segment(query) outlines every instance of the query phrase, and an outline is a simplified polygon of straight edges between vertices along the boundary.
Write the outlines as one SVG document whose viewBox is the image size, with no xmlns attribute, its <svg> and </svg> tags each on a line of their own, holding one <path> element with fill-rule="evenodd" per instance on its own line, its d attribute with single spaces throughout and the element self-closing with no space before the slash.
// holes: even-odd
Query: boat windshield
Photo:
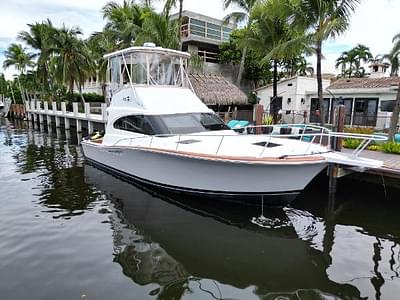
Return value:
<svg viewBox="0 0 400 300">
<path fill-rule="evenodd" d="M 183 114 L 159 115 L 132 115 L 123 117 L 117 120 L 114 124 L 114 128 L 121 130 L 129 131 L 149 135 L 178 134 L 184 134 L 197 133 L 209 131 L 226 130 L 230 129 L 219 117 L 212 113 L 187 113 Z"/>
<path fill-rule="evenodd" d="M 186 87 L 188 86 L 186 73 L 185 70 L 187 67 L 187 58 L 179 55 L 168 53 L 160 53 L 135 52 L 131 53 L 122 53 L 117 56 L 109 58 L 108 79 L 111 89 L 117 89 L 124 86 L 135 85 L 143 85 L 154 86 L 160 85 L 165 86 Z"/>
</svg>

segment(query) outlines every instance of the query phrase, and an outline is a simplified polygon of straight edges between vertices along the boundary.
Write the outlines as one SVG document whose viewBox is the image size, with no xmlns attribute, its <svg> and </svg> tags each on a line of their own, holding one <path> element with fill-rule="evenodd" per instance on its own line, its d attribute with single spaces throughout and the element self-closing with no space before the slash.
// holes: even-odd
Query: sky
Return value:
<svg viewBox="0 0 400 300">
<path fill-rule="evenodd" d="M 83 31 L 85 36 L 89 36 L 92 32 L 101 30 L 105 22 L 102 17 L 101 9 L 108 0 L 0 0 L 0 73 L 4 72 L 7 78 L 11 78 L 15 71 L 12 67 L 3 71 L 2 66 L 4 59 L 4 51 L 10 43 L 15 42 L 18 32 L 29 29 L 27 24 L 42 21 L 49 17 L 56 26 L 64 25 L 69 26 L 79 26 Z M 361 3 L 352 18 L 349 30 L 344 34 L 334 40 L 327 41 L 324 46 L 324 60 L 322 64 L 322 72 L 333 73 L 339 72 L 335 68 L 335 60 L 342 52 L 350 49 L 360 43 L 369 47 L 374 56 L 387 53 L 391 50 L 393 36 L 400 32 L 400 0 L 361 0 Z M 189 10 L 220 19 L 230 11 L 223 11 L 222 0 L 184 0 L 184 10 Z M 163 1 L 159 0 L 155 7 L 161 8 Z M 315 58 L 310 56 L 309 61 L 315 65 Z M 117 3 L 123 0 L 116 0 Z"/>
</svg>

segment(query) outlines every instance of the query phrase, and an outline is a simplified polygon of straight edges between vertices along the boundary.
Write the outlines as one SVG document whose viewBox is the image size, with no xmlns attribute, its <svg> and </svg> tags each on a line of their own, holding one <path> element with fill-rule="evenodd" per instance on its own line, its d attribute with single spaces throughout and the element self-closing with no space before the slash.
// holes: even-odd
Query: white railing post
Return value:
<svg viewBox="0 0 400 300">
<path fill-rule="evenodd" d="M 36 110 L 38 112 L 40 112 L 41 108 L 41 101 L 37 100 L 35 100 Z"/>
<path fill-rule="evenodd" d="M 85 117 L 86 117 L 88 121 L 90 118 L 90 103 L 85 103 L 84 106 Z"/>
<path fill-rule="evenodd" d="M 62 116 L 65 116 L 66 114 L 66 102 L 61 102 L 61 108 Z"/>
<path fill-rule="evenodd" d="M 57 104 L 54 100 L 52 103 L 52 108 L 54 116 L 55 115 L 57 114 Z"/>
<path fill-rule="evenodd" d="M 78 116 L 79 111 L 78 108 L 78 103 L 75 102 L 71 105 L 73 105 L 73 114 L 76 119 Z"/>
<path fill-rule="evenodd" d="M 44 110 L 47 115 L 48 112 L 48 103 L 46 100 L 44 103 Z"/>
</svg>

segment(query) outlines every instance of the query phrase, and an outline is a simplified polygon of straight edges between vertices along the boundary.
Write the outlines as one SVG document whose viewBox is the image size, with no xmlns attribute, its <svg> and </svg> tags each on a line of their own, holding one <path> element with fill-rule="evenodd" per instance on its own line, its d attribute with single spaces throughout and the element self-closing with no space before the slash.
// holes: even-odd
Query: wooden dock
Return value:
<svg viewBox="0 0 400 300">
<path fill-rule="evenodd" d="M 366 170 L 366 173 L 369 174 L 383 176 L 392 178 L 396 179 L 400 179 L 400 155 L 394 154 L 384 153 L 384 152 L 364 150 L 359 156 L 367 158 L 372 159 L 380 160 L 384 162 L 383 166 L 379 168 Z M 354 150 L 347 149 L 343 149 L 342 152 L 346 153 L 350 153 Z"/>
<path fill-rule="evenodd" d="M 107 121 L 107 105 L 101 102 L 101 106 L 97 113 L 92 112 L 93 108 L 89 103 L 85 103 L 83 112 L 79 112 L 79 103 L 72 103 L 72 111 L 68 111 L 66 102 L 62 102 L 58 104 L 55 102 L 51 102 L 51 108 L 49 108 L 49 103 L 45 101 L 30 101 L 26 103 L 24 114 L 29 121 L 38 122 L 40 125 L 45 123 L 49 126 L 54 123 L 57 128 L 63 126 L 68 130 L 72 127 L 71 126 L 75 128 L 77 132 L 82 132 L 82 127 L 86 128 L 89 134 L 93 133 L 95 124 L 98 124 L 103 130 Z M 17 108 L 21 111 L 20 107 Z"/>
</svg>

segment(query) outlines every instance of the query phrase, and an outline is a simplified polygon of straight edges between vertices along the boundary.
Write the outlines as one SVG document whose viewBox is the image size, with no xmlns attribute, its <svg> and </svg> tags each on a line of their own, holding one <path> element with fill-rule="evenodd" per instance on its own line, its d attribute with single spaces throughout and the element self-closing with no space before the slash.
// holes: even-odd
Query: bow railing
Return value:
<svg viewBox="0 0 400 300">
<path fill-rule="evenodd" d="M 270 144 L 278 139 L 295 139 L 309 144 L 302 153 L 292 154 L 287 154 L 283 153 L 282 156 L 289 156 L 308 155 L 328 152 L 332 151 L 331 146 L 335 139 L 356 139 L 361 141 L 358 147 L 352 151 L 352 155 L 358 157 L 361 152 L 366 149 L 372 141 L 382 142 L 388 139 L 385 136 L 373 134 L 363 134 L 334 132 L 326 128 L 314 125 L 298 124 L 291 125 L 276 125 L 273 131 L 268 134 L 258 134 L 254 135 L 254 141 L 265 143 L 255 157 L 261 158 Z M 208 142 L 207 149 L 209 151 L 211 147 L 215 149 L 212 153 L 218 155 L 222 147 L 229 139 L 233 137 L 240 142 L 240 138 L 248 138 L 248 134 L 228 133 L 225 132 L 221 134 L 214 133 L 174 134 L 142 135 L 133 137 L 122 138 L 116 141 L 112 146 L 149 147 L 159 148 L 154 146 L 156 142 L 163 145 L 169 145 L 169 150 L 173 144 L 173 150 L 178 151 L 184 145 L 201 142 L 204 143 Z M 248 126 L 243 128 L 245 132 L 261 129 L 269 125 L 262 125 L 260 126 Z M 281 134 L 276 131 L 281 128 L 294 128 L 298 129 L 290 133 Z M 319 145 L 318 151 L 312 150 L 313 145 Z"/>
</svg>

